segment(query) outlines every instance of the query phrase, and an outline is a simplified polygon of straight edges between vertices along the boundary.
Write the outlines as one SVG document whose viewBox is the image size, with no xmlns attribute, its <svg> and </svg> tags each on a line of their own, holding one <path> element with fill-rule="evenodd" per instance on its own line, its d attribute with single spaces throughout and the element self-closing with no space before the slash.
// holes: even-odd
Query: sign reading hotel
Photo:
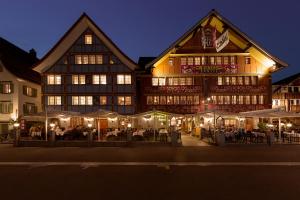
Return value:
<svg viewBox="0 0 300 200">
<path fill-rule="evenodd" d="M 222 73 L 229 74 L 233 74 L 237 73 L 238 66 L 236 65 L 219 65 L 217 66 L 181 66 L 181 73 L 186 74 L 194 74 L 207 73 L 224 74 Z"/>
</svg>

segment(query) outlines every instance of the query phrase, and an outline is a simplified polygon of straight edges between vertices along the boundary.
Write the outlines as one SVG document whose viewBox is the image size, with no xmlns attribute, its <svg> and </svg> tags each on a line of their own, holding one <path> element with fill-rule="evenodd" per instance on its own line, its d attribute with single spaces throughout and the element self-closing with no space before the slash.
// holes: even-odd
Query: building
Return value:
<svg viewBox="0 0 300 200">
<path fill-rule="evenodd" d="M 33 69 L 42 74 L 42 99 L 43 107 L 50 111 L 73 111 L 83 113 L 87 113 L 96 111 L 100 109 L 117 112 L 121 114 L 132 114 L 136 112 L 136 94 L 135 71 L 137 68 L 137 64 L 124 54 L 100 28 L 93 22 L 91 18 L 84 13 L 44 57 L 40 61 Z"/>
<path fill-rule="evenodd" d="M 12 127 L 10 125 L 10 120 L 13 119 L 14 120 L 20 116 L 28 114 L 32 114 L 41 111 L 41 97 L 40 74 L 32 70 L 33 64 L 37 62 L 36 54 L 33 49 L 28 52 L 23 50 L 11 43 L 0 37 L 0 134 L 8 132 Z"/>
<path fill-rule="evenodd" d="M 142 58 L 140 61 L 141 67 L 145 66 L 145 70 L 138 73 L 137 80 L 137 89 L 139 106 L 137 111 L 142 112 L 152 110 L 160 110 L 175 113 L 188 114 L 213 109 L 219 112 L 226 113 L 235 113 L 254 110 L 267 109 L 272 107 L 272 81 L 271 74 L 287 66 L 287 64 L 272 55 L 257 44 L 230 22 L 213 9 L 209 14 L 202 19 L 158 56 L 155 59 L 151 58 Z"/>
<path fill-rule="evenodd" d="M 282 107 L 284 107 L 286 111 L 296 112 L 300 112 L 300 73 L 298 73 L 273 83 L 273 103 L 272 101 L 273 108 Z"/>
</svg>

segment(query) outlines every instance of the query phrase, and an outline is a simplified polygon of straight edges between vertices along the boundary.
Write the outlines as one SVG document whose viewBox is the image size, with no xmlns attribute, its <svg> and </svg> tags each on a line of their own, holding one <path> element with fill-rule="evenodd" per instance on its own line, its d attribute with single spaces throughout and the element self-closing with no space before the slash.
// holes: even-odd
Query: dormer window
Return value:
<svg viewBox="0 0 300 200">
<path fill-rule="evenodd" d="M 92 35 L 85 35 L 85 44 L 89 44 L 88 45 L 92 44 Z"/>
</svg>

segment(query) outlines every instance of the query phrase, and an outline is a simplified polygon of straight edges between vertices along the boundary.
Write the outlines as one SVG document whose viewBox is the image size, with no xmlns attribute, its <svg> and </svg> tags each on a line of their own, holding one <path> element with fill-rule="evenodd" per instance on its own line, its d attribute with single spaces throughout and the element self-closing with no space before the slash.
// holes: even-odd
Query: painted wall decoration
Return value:
<svg viewBox="0 0 300 200">
<path fill-rule="evenodd" d="M 208 66 L 189 66 L 185 65 L 187 66 L 181 66 L 181 73 L 186 74 L 200 74 L 204 73 L 223 74 L 236 74 L 238 71 L 238 66 L 236 65 L 224 65 L 212 66 L 214 65 Z"/>
</svg>

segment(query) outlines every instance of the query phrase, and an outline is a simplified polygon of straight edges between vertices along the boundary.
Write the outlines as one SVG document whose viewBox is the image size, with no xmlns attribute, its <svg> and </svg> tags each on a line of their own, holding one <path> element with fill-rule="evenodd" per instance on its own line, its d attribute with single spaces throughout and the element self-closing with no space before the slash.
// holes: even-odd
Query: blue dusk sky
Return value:
<svg viewBox="0 0 300 200">
<path fill-rule="evenodd" d="M 99 26 L 128 56 L 137 61 L 139 56 L 157 56 L 211 10 L 215 9 L 271 53 L 289 64 L 288 68 L 273 74 L 273 82 L 289 75 L 300 72 L 298 61 L 300 57 L 300 1 L 296 0 L 273 1 L 269 0 L 255 0 L 249 1 L 235 0 L 143 0 L 0 0 L 0 36 L 26 50 L 33 48 L 37 51 L 39 58 L 43 57 L 78 18 L 85 11 Z"/>
</svg>

